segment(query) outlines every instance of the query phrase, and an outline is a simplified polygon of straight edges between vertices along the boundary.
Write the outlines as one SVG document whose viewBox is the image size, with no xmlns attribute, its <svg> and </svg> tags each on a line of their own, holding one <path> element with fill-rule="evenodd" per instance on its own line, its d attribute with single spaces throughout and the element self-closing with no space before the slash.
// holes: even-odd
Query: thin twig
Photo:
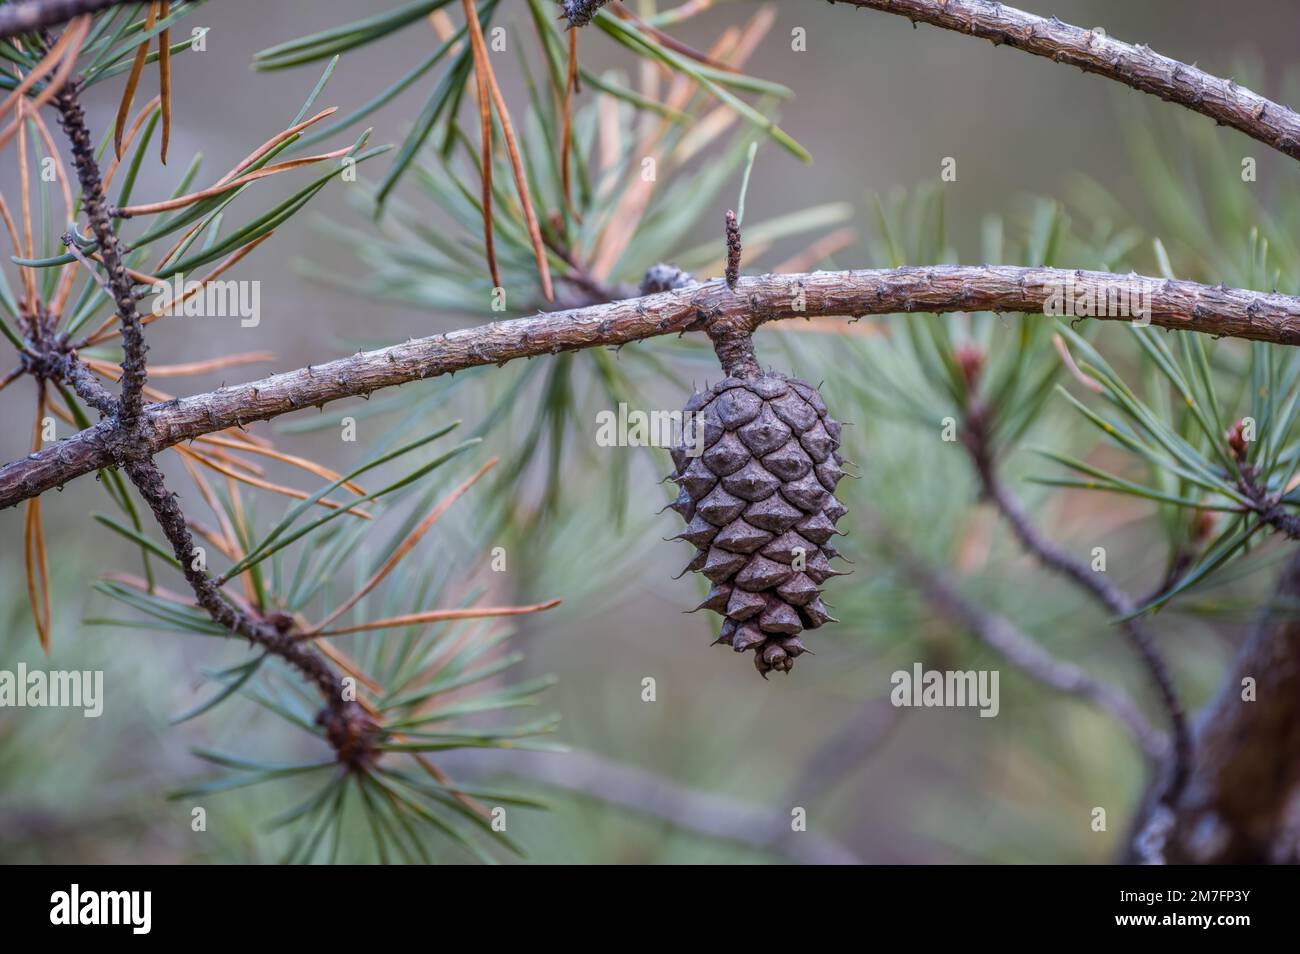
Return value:
<svg viewBox="0 0 1300 954">
<path fill-rule="evenodd" d="M 734 797 L 701 791 L 636 766 L 614 761 L 594 753 L 575 750 L 561 753 L 516 751 L 501 754 L 482 749 L 469 758 L 451 755 L 443 761 L 463 773 L 482 775 L 489 773 L 514 775 L 656 818 L 683 830 L 765 851 L 774 851 L 795 862 L 806 864 L 860 864 L 860 858 L 833 840 L 814 831 L 791 832 L 791 815 L 783 809 L 766 809 L 738 802 Z"/>
<path fill-rule="evenodd" d="M 898 538 L 877 527 L 877 532 L 888 541 L 888 552 L 907 578 L 925 595 L 934 609 L 965 628 L 972 636 L 996 652 L 1027 675 L 1050 688 L 1085 699 L 1116 718 L 1128 730 L 1144 753 L 1156 760 L 1165 757 L 1169 750 L 1167 737 L 1151 725 L 1141 710 L 1124 691 L 1094 676 L 1072 662 L 1055 657 L 1008 619 L 981 607 L 964 596 L 941 572 L 922 561 Z"/>
<path fill-rule="evenodd" d="M 72 156 L 82 190 L 83 207 L 100 247 L 100 254 L 113 293 L 122 327 L 124 349 L 120 396 L 122 423 L 131 429 L 138 423 L 143 403 L 142 395 L 146 380 L 145 355 L 147 349 L 133 293 L 133 284 L 123 265 L 123 249 L 112 224 L 90 135 L 78 96 L 77 83 L 70 83 L 56 98 L 62 126 L 71 145 Z"/>
<path fill-rule="evenodd" d="M 1064 577 L 1086 592 L 1116 618 L 1119 626 L 1147 670 L 1169 719 L 1173 741 L 1171 765 L 1161 799 L 1169 804 L 1176 804 L 1190 775 L 1193 757 L 1191 736 L 1183 706 L 1175 688 L 1166 662 L 1147 627 L 1135 615 L 1139 609 L 1131 598 L 1103 573 L 1097 572 L 1051 540 L 1034 525 L 1023 505 L 999 477 L 988 438 L 983 410 L 977 405 L 969 411 L 963 439 L 984 493 L 1005 519 L 1023 548 L 1034 556 L 1043 567 Z"/>
</svg>

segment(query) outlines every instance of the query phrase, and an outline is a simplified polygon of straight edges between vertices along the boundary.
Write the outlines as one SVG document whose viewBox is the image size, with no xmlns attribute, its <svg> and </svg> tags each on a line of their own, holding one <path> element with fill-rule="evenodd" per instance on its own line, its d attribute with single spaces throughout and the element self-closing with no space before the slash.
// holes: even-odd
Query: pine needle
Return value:
<svg viewBox="0 0 1300 954">
<path fill-rule="evenodd" d="M 45 89 L 28 105 L 33 112 L 49 102 L 63 88 L 73 71 L 80 48 L 91 26 L 91 16 L 83 16 L 74 21 L 64 32 L 43 58 L 0 105 L 0 115 L 8 112 L 36 81 L 45 76 L 54 62 L 63 58 Z M 4 147 L 13 136 L 22 117 L 20 110 L 13 121 L 0 132 L 0 150 Z"/>
<path fill-rule="evenodd" d="M 421 613 L 408 614 L 312 634 L 298 634 L 295 639 L 335 636 L 391 628 L 396 628 L 442 621 L 525 615 L 548 610 L 560 604 L 561 600 L 555 599 L 542 603 L 520 607 L 489 607 L 426 611 Z"/>
<path fill-rule="evenodd" d="M 478 45 L 471 43 L 476 85 L 476 98 L 480 121 L 480 166 L 482 214 L 486 257 L 493 288 L 501 287 L 495 249 L 492 203 L 493 157 L 491 99 L 486 76 L 487 66 L 480 57 Z M 465 0 L 467 15 L 477 21 L 471 0 Z"/>
<path fill-rule="evenodd" d="M 380 568 L 355 594 L 337 607 L 316 626 L 311 628 L 306 635 L 319 632 L 327 627 L 350 609 L 381 582 L 416 545 L 446 511 L 487 472 L 498 463 L 499 459 L 494 457 L 486 462 L 480 469 L 457 487 L 434 507 L 421 523 L 411 531 Z"/>
<path fill-rule="evenodd" d="M 533 250 L 536 259 L 543 294 L 547 301 L 554 301 L 554 292 L 546 253 L 514 130 L 505 100 L 489 61 L 489 55 L 473 0 L 463 0 L 476 69 L 481 65 L 503 133 Z"/>
<path fill-rule="evenodd" d="M 578 73 L 578 30 L 574 29 L 568 31 L 568 60 L 563 109 L 563 120 L 561 140 L 561 166 L 563 195 L 566 208 L 574 218 L 578 218 L 573 204 L 571 186 L 571 161 L 574 99 Z"/>
<path fill-rule="evenodd" d="M 59 151 L 47 126 L 39 112 L 32 112 L 31 117 L 45 146 L 46 153 L 53 161 L 56 178 L 59 185 L 65 213 L 65 221 L 70 223 L 75 221 L 75 207 L 67 174 Z M 73 262 L 62 267 L 56 291 L 49 308 L 56 324 L 61 315 L 67 299 L 76 282 L 77 268 Z"/>
<path fill-rule="evenodd" d="M 172 81 L 170 45 L 170 29 L 163 29 L 159 35 L 159 55 L 158 59 L 160 94 L 162 109 L 162 127 L 160 153 L 162 164 L 166 165 L 172 122 Z M 160 0 L 159 9 L 159 18 L 166 19 L 170 11 L 170 0 Z"/>
<path fill-rule="evenodd" d="M 217 182 L 223 183 L 235 177 L 267 153 L 285 141 L 320 121 L 337 112 L 337 107 L 328 107 L 317 114 L 287 128 L 262 144 L 234 167 Z"/>
<path fill-rule="evenodd" d="M 132 104 L 146 61 L 149 49 L 149 41 L 145 40 L 138 45 L 130 72 L 119 105 L 114 128 L 115 157 L 120 161 L 123 155 L 123 136 Z M 145 24 L 145 31 L 151 30 L 157 20 L 158 3 L 150 3 Z"/>
<path fill-rule="evenodd" d="M 178 452 L 231 479 L 295 499 L 302 500 L 308 499 L 311 495 L 295 488 L 283 486 L 237 470 L 224 466 L 212 457 L 195 451 L 191 448 L 179 444 L 174 446 Z M 373 517 L 369 512 L 353 508 L 348 504 L 342 504 L 322 497 L 316 503 L 328 509 L 346 509 L 347 514 L 371 521 Z"/>
<path fill-rule="evenodd" d="M 122 146 L 123 152 L 128 152 L 135 138 L 144 124 L 155 108 L 159 107 L 161 101 L 159 96 L 155 96 L 142 107 L 133 120 L 123 140 Z M 106 193 L 111 185 L 121 163 L 120 157 L 114 156 L 110 161 L 106 172 L 103 177 L 103 186 Z"/>
<path fill-rule="evenodd" d="M 47 657 L 50 651 L 52 617 L 46 552 L 40 507 L 41 498 L 36 496 L 29 499 L 25 509 L 24 522 L 24 553 L 29 601 L 40 644 Z M 42 442 L 41 437 L 46 408 L 46 394 L 44 382 L 38 384 L 38 394 L 32 444 L 33 454 L 40 449 Z"/>
<path fill-rule="evenodd" d="M 28 147 L 25 118 L 26 114 L 26 102 L 20 102 L 18 108 L 18 142 L 19 176 L 21 195 L 20 209 L 23 240 L 22 250 L 28 259 L 34 258 L 34 246 L 30 194 L 30 170 L 28 164 Z M 28 313 L 34 316 L 37 311 L 38 296 L 34 269 L 24 268 L 23 273 L 27 290 L 26 294 Z"/>
<path fill-rule="evenodd" d="M 346 147 L 327 153 L 314 155 L 286 161 L 268 166 L 234 179 L 225 180 L 206 189 L 171 199 L 143 205 L 124 207 L 115 210 L 115 214 L 121 218 L 149 215 L 170 211 L 208 199 L 244 185 L 276 174 L 319 162 L 342 157 L 351 151 L 351 147 Z"/>
<path fill-rule="evenodd" d="M 184 292 L 180 300 L 171 304 L 173 308 L 199 293 L 206 285 L 231 268 L 263 242 L 271 238 L 275 233 L 270 231 L 238 249 L 220 263 L 207 275 L 198 281 L 195 286 Z M 111 328 L 120 316 L 113 314 L 85 339 L 82 347 L 101 343 L 121 333 L 120 328 Z M 142 316 L 141 325 L 149 324 L 164 316 L 158 314 L 148 313 Z M 148 284 L 156 284 L 154 280 Z"/>
<path fill-rule="evenodd" d="M 250 352 L 205 360 L 179 364 L 150 366 L 149 373 L 151 377 L 170 377 L 195 375 L 237 366 L 273 360 L 275 356 L 272 352 Z"/>
<path fill-rule="evenodd" d="M 340 480 L 340 475 L 334 471 L 309 459 L 299 457 L 282 452 L 270 447 L 259 446 L 221 437 L 217 434 L 208 434 L 195 439 L 207 443 L 211 443 L 219 446 L 237 449 L 244 453 L 260 454 L 300 468 L 331 482 Z M 368 496 L 364 488 L 352 481 L 346 479 L 341 485 L 359 496 Z"/>
</svg>

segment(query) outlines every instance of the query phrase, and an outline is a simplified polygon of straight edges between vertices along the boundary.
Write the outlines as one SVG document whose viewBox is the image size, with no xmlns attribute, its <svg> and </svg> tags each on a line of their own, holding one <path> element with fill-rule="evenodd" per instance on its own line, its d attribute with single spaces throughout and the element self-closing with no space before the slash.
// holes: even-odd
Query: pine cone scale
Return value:
<svg viewBox="0 0 1300 954">
<path fill-rule="evenodd" d="M 838 554 L 829 542 L 846 510 L 833 494 L 844 473 L 838 449 L 841 426 L 830 415 L 816 387 L 771 371 L 745 379 L 730 377 L 691 397 L 681 443 L 671 451 L 679 497 L 669 506 L 683 517 L 687 526 L 677 537 L 698 548 L 687 570 L 700 571 L 713 585 L 698 609 L 708 609 L 725 617 L 717 642 L 742 652 L 754 649 L 756 669 L 765 676 L 773 670 L 789 672 L 795 658 L 807 650 L 799 635 L 833 620 L 820 597 L 820 584 L 839 573 L 829 563 Z"/>
</svg>

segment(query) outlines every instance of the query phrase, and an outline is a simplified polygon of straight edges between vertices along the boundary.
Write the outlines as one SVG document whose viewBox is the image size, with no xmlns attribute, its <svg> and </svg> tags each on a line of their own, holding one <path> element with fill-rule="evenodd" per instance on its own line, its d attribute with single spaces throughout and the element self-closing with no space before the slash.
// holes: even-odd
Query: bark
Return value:
<svg viewBox="0 0 1300 954">
<path fill-rule="evenodd" d="M 73 162 L 81 189 L 85 213 L 99 245 L 109 291 L 113 297 L 121 327 L 124 350 L 120 383 L 120 424 L 128 431 L 134 429 L 140 418 L 143 405 L 143 391 L 146 380 L 146 346 L 140 316 L 132 293 L 133 284 L 124 267 L 124 249 L 113 225 L 94 152 L 93 143 L 80 102 L 78 82 L 66 86 L 55 99 L 62 127 L 70 143 Z"/>
<path fill-rule="evenodd" d="M 654 295 L 460 329 L 206 393 L 144 407 L 134 442 L 124 442 L 102 423 L 0 468 L 0 508 L 9 507 L 125 457 L 151 455 L 184 440 L 388 387 L 469 368 L 594 347 L 613 346 L 725 324 L 742 333 L 771 320 L 912 312 L 1011 312 L 1040 314 L 1063 287 L 1070 287 L 1075 301 L 1131 295 L 1140 283 L 1147 291 L 1152 325 L 1283 344 L 1300 344 L 1300 297 L 1178 281 L 1059 269 L 1003 266 L 934 266 L 881 270 L 836 271 L 741 277 L 733 291 L 720 279 Z M 1135 321 L 1135 316 L 1102 315 L 1100 320 Z"/>
<path fill-rule="evenodd" d="M 950 30 L 979 37 L 1111 79 L 1130 87 L 1176 103 L 1233 128 L 1293 158 L 1300 158 L 1300 115 L 1244 87 L 1158 53 L 1143 44 L 1133 45 L 1107 36 L 1100 28 L 1091 30 L 1067 24 L 1054 17 L 1044 18 L 1003 4 L 984 0 L 837 0 L 842 3 L 891 13 Z"/>
<path fill-rule="evenodd" d="M 0 7 L 0 38 L 5 38 L 57 25 L 83 14 L 97 12 L 115 6 L 125 4 L 134 0 L 29 0 Z"/>
<path fill-rule="evenodd" d="M 1196 762 L 1184 795 L 1170 816 L 1153 809 L 1144 820 L 1139 841 L 1153 842 L 1168 863 L 1297 863 L 1300 857 L 1300 670 L 1300 553 L 1294 554 L 1281 573 L 1274 598 L 1254 627 L 1215 698 L 1197 718 Z M 1254 701 L 1243 699 L 1245 679 L 1254 680 Z"/>
</svg>

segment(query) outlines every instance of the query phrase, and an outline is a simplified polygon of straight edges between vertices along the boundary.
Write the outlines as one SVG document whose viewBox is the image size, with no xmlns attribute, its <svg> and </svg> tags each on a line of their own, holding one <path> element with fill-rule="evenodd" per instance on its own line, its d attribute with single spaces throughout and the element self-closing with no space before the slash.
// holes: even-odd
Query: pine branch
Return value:
<svg viewBox="0 0 1300 954">
<path fill-rule="evenodd" d="M 363 764 L 374 756 L 375 725 L 357 703 L 346 701 L 342 682 L 321 657 L 296 640 L 288 625 L 282 627 L 238 609 L 227 600 L 213 581 L 195 560 L 196 550 L 189 526 L 175 494 L 168 490 L 161 472 L 152 459 L 129 461 L 124 468 L 153 513 L 157 522 L 168 540 L 199 605 L 219 625 L 282 658 L 319 689 L 326 705 L 317 718 L 342 762 L 352 765 Z"/>
<path fill-rule="evenodd" d="M 965 597 L 940 571 L 927 565 L 900 540 L 878 527 L 878 531 L 885 534 L 890 555 L 909 579 L 928 599 L 933 607 L 1030 677 L 1053 689 L 1085 699 L 1116 718 L 1127 728 L 1140 748 L 1150 757 L 1159 759 L 1168 755 L 1168 742 L 1163 733 L 1153 727 L 1133 700 L 1122 690 L 1094 676 L 1075 664 L 1055 657 L 1008 619 L 985 609 Z"/>
<path fill-rule="evenodd" d="M 676 828 L 762 850 L 777 852 L 800 864 L 860 864 L 860 859 L 849 850 L 813 831 L 791 832 L 789 806 L 769 810 L 740 803 L 732 797 L 697 790 L 636 766 L 613 761 L 591 752 L 571 751 L 561 753 L 516 751 L 498 753 L 478 750 L 460 766 L 454 757 L 446 762 L 464 773 L 501 773 L 527 777 L 535 782 L 596 799 L 666 822 Z"/>
<path fill-rule="evenodd" d="M 61 24 L 84 14 L 93 13 L 136 0 L 28 0 L 0 7 L 0 39 L 31 32 Z"/>
<path fill-rule="evenodd" d="M 1237 423 L 1229 433 L 1229 445 L 1240 472 L 1237 486 L 1249 501 L 1259 521 L 1293 540 L 1300 540 L 1300 517 L 1286 510 L 1281 501 L 1281 494 L 1270 494 L 1266 486 L 1259 481 L 1260 474 L 1257 466 L 1247 462 L 1246 444 L 1241 439 L 1241 424 Z"/>
<path fill-rule="evenodd" d="M 470 368 L 586 348 L 617 346 L 665 335 L 700 330 L 750 332 L 769 320 L 914 312 L 943 313 L 981 311 L 1041 314 L 1061 288 L 1072 284 L 1075 294 L 1099 302 L 1133 294 L 1136 282 L 1148 289 L 1152 325 L 1281 344 L 1300 344 L 1300 297 L 1187 282 L 1092 272 L 1005 266 L 934 266 L 879 270 L 834 271 L 741 277 L 733 292 L 721 278 L 663 293 L 456 330 L 210 392 L 145 407 L 132 443 L 126 441 L 104 422 L 0 468 L 0 510 L 115 462 L 115 455 L 149 455 L 195 437 L 389 387 Z M 1099 320 L 1133 322 L 1134 316 L 1098 315 Z"/>
<path fill-rule="evenodd" d="M 1022 503 L 1001 480 L 991 449 L 982 409 L 976 405 L 969 413 L 963 438 L 984 493 L 1007 522 L 1019 542 L 1043 567 L 1064 577 L 1086 592 L 1118 620 L 1118 624 L 1146 668 L 1169 718 L 1173 738 L 1172 759 L 1160 801 L 1173 805 L 1181 795 L 1189 777 L 1193 758 L 1191 736 L 1185 713 L 1172 681 L 1168 666 L 1145 625 L 1135 617 L 1139 607 L 1103 573 L 1097 572 L 1059 546 L 1034 525 Z"/>
<path fill-rule="evenodd" d="M 123 248 L 114 224 L 79 97 L 79 82 L 67 84 L 55 99 L 82 190 L 82 203 L 99 244 L 108 286 L 122 324 L 123 354 L 120 397 L 115 399 L 95 381 L 64 342 L 56 342 L 36 360 L 45 362 L 43 372 L 72 384 L 80 396 L 104 415 L 101 425 L 115 461 L 120 463 L 150 508 L 169 543 L 199 605 L 217 624 L 284 659 L 319 689 L 325 704 L 317 719 L 342 763 L 361 767 L 375 756 L 376 725 L 356 702 L 346 701 L 343 683 L 321 656 L 294 640 L 291 621 L 282 626 L 235 607 L 196 560 L 196 550 L 187 519 L 151 456 L 157 451 L 146 450 L 140 438 L 142 394 L 146 378 L 146 346 L 131 279 L 123 265 Z"/>
<path fill-rule="evenodd" d="M 1300 614 L 1300 554 L 1293 554 L 1279 576 L 1275 593 L 1241 648 L 1217 695 L 1197 718 L 1196 763 L 1183 798 L 1172 807 L 1150 801 L 1137 826 L 1131 853 L 1146 860 L 1179 864 L 1293 864 L 1300 860 L 1300 833 L 1294 809 L 1300 794 Z M 1247 679 L 1254 692 L 1247 693 Z"/>
<path fill-rule="evenodd" d="M 147 348 L 133 291 L 134 284 L 123 263 L 124 250 L 113 224 L 109 203 L 105 195 L 91 137 L 79 99 L 79 82 L 71 82 L 62 89 L 54 101 L 59 112 L 62 127 L 71 145 L 71 153 L 82 191 L 83 206 L 100 248 L 100 255 L 121 325 L 124 353 L 120 383 L 120 423 L 125 430 L 133 430 L 140 419 L 146 375 L 145 357 Z"/>
<path fill-rule="evenodd" d="M 1162 55 L 1143 44 L 1135 46 L 1105 35 L 1103 31 L 1086 29 L 985 0 L 837 0 L 842 3 L 891 13 L 948 30 L 979 37 L 1111 79 L 1130 87 L 1176 103 L 1233 128 L 1293 158 L 1300 159 L 1300 114 L 1233 82 Z"/>
</svg>

